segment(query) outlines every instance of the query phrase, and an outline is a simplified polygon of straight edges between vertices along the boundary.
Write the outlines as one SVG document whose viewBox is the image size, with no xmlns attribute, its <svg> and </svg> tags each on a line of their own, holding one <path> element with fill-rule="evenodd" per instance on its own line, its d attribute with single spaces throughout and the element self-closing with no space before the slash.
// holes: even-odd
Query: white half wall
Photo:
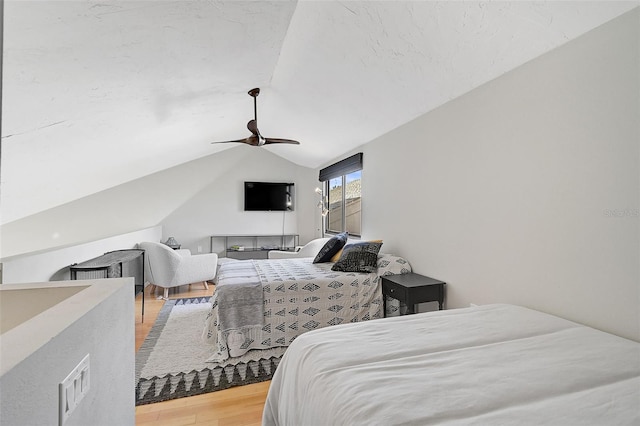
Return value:
<svg viewBox="0 0 640 426">
<path fill-rule="evenodd" d="M 75 263 L 79 263 L 101 255 L 109 251 L 115 250 L 136 248 L 137 243 L 144 241 L 160 241 L 162 230 L 161 226 L 156 226 L 138 231 L 73 246 L 10 257 L 2 260 L 2 278 L 1 283 L 22 283 L 69 280 L 70 278 L 69 266 Z"/>
<path fill-rule="evenodd" d="M 519 304 L 573 320 L 632 339 L 640 340 L 640 77 L 640 9 L 627 14 L 359 148 L 364 152 L 363 191 L 363 238 L 384 238 L 383 250 L 406 257 L 416 272 L 447 281 L 447 307 L 453 308 L 498 302 Z"/>
<path fill-rule="evenodd" d="M 133 426 L 135 422 L 135 351 L 133 278 L 120 278 L 107 280 L 79 281 L 11 286 L 0 286 L 0 296 L 12 298 L 12 303 L 24 303 L 27 310 L 32 309 L 30 299 L 45 298 L 59 287 L 84 287 L 84 289 L 0 335 L 0 347 L 2 362 L 0 369 L 0 422 L 3 426 L 22 425 L 58 425 L 59 401 L 58 386 L 86 355 L 90 355 L 90 390 L 67 420 L 64 426 L 96 425 L 112 425 Z M 16 291 L 22 293 L 27 289 L 35 294 L 24 297 L 7 294 Z"/>
</svg>

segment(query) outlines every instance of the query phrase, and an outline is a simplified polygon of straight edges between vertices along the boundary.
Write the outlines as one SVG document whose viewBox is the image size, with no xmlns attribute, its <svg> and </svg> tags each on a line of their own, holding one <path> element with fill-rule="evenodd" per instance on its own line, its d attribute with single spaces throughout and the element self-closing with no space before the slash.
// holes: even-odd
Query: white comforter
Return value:
<svg viewBox="0 0 640 426">
<path fill-rule="evenodd" d="M 217 289 L 223 286 L 232 286 L 242 280 L 260 280 L 264 295 L 263 320 L 262 327 L 236 327 L 232 330 L 225 324 L 220 323 L 218 291 L 214 292 L 211 302 L 212 308 L 207 317 L 203 334 L 204 340 L 214 346 L 214 352 L 208 361 L 219 362 L 231 357 L 240 356 L 252 349 L 265 349 L 288 345 L 301 334 L 311 330 L 344 323 L 365 321 L 382 317 L 382 298 L 379 276 L 391 274 L 411 272 L 410 266 L 406 260 L 389 254 L 381 254 L 378 259 L 378 267 L 375 273 L 336 272 L 331 270 L 333 263 L 312 263 L 313 258 L 253 260 L 226 263 L 221 266 L 217 278 Z M 223 303 L 234 304 L 233 292 L 225 291 L 232 296 Z"/>
<path fill-rule="evenodd" d="M 508 305 L 488 305 L 475 308 L 451 310 L 385 319 L 318 330 L 301 336 L 288 348 L 273 378 L 264 411 L 263 425 L 382 425 L 405 424 L 418 425 L 447 424 L 502 425 L 640 425 L 640 344 L 529 309 Z"/>
</svg>

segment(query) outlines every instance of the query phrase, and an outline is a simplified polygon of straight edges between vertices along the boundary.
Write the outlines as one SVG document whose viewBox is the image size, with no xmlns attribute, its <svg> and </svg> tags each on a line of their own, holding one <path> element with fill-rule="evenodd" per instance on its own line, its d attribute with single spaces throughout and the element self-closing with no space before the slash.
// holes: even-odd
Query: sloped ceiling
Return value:
<svg viewBox="0 0 640 426">
<path fill-rule="evenodd" d="M 302 145 L 261 147 L 306 167 L 317 167 L 562 44 L 639 5 L 637 1 L 480 2 L 392 1 L 198 1 L 60 0 L 30 1 L 4 0 L 4 25 L 1 186 L 0 199 L 2 223 L 7 223 L 191 160 L 233 148 L 230 144 L 213 145 L 209 142 L 248 137 L 246 122 L 253 117 L 253 104 L 246 91 L 257 86 L 263 90 L 258 100 L 260 130 L 265 136 L 298 139 Z"/>
</svg>

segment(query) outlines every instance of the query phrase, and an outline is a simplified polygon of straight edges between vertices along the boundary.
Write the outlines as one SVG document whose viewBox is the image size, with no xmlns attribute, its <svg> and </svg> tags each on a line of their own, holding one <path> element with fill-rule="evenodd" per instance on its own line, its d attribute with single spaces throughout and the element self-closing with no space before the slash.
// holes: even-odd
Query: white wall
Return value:
<svg viewBox="0 0 640 426">
<path fill-rule="evenodd" d="M 314 189 L 318 184 L 316 172 L 312 169 L 299 166 L 285 160 L 264 149 L 246 146 L 241 146 L 233 150 L 229 150 L 219 154 L 216 163 L 225 165 L 222 171 L 214 170 L 216 177 L 161 221 L 164 237 L 174 236 L 183 248 L 188 248 L 196 254 L 199 246 L 204 252 L 209 252 L 210 242 L 209 236 L 219 234 L 265 234 L 300 233 L 300 242 L 311 240 L 314 235 L 314 215 L 318 214 L 314 201 Z M 294 212 L 244 212 L 244 181 L 246 181 L 295 182 Z"/>
<path fill-rule="evenodd" d="M 1 283 L 21 283 L 70 280 L 69 266 L 75 263 L 79 263 L 113 250 L 136 248 L 137 243 L 144 241 L 160 241 L 163 229 L 159 226 L 99 240 L 88 243 L 30 254 L 25 254 L 3 259 L 3 266 Z"/>
<path fill-rule="evenodd" d="M 0 245 L 2 258 L 85 243 L 159 225 L 177 209 L 186 210 L 182 207 L 186 204 L 195 206 L 199 203 L 189 202 L 193 197 L 205 199 L 210 192 L 212 199 L 204 201 L 203 208 L 218 207 L 228 204 L 228 200 L 215 198 L 219 191 L 234 194 L 230 202 L 236 203 L 238 194 L 242 194 L 243 188 L 226 188 L 240 179 L 278 180 L 283 179 L 296 181 L 296 191 L 299 195 L 297 205 L 304 206 L 293 214 L 300 223 L 296 224 L 302 234 L 313 233 L 312 222 L 304 202 L 308 190 L 312 194 L 317 182 L 311 182 L 315 170 L 295 165 L 270 152 L 268 148 L 260 148 L 241 145 L 220 153 L 189 162 L 92 195 L 44 212 L 2 225 Z M 256 213 L 256 220 L 251 220 L 245 215 L 239 220 L 226 216 L 216 222 L 216 227 L 227 229 L 223 222 L 230 220 L 229 228 L 242 229 L 257 228 L 262 230 L 261 221 L 266 227 L 281 230 L 281 224 L 275 228 L 275 220 L 271 220 L 266 214 Z M 202 216 L 202 222 L 190 224 L 194 227 L 204 225 L 203 236 L 208 233 L 210 218 Z M 187 212 L 187 216 L 198 215 L 194 212 Z M 237 180 L 231 181 L 229 176 L 235 176 Z M 176 238 L 180 241 L 180 234 L 175 234 Z"/>
<path fill-rule="evenodd" d="M 69 264 L 86 260 L 110 250 L 134 247 L 140 241 L 163 241 L 169 236 L 174 236 L 182 245 L 196 253 L 199 245 L 206 253 L 209 249 L 208 235 L 236 233 L 282 233 L 282 212 L 242 212 L 243 180 L 290 181 L 296 184 L 295 211 L 285 215 L 285 232 L 299 233 L 301 242 L 313 239 L 315 230 L 314 224 L 320 220 L 319 213 L 315 208 L 314 189 L 318 184 L 316 171 L 290 163 L 266 149 L 242 145 L 226 151 L 177 166 L 35 215 L 3 225 L 0 229 L 3 260 L 3 282 L 22 282 L 67 279 Z M 157 232 L 138 234 L 140 229 L 148 229 L 165 226 L 161 235 Z"/>
<path fill-rule="evenodd" d="M 640 226 L 640 156 L 639 9 L 597 29 L 360 148 L 364 151 L 363 194 L 363 238 L 384 238 L 383 250 L 407 257 L 416 272 L 447 281 L 447 305 L 451 308 L 498 302 L 514 303 L 536 308 L 640 341 Z"/>
<path fill-rule="evenodd" d="M 64 425 L 70 426 L 81 425 L 135 425 L 135 350 L 133 278 L 105 280 L 84 290 L 26 322 L 0 336 L 3 362 L 0 378 L 0 422 L 3 426 L 42 425 L 58 425 L 58 385 L 86 355 L 90 354 L 90 389 Z M 75 281 L 59 285 L 88 285 L 90 281 Z M 28 356 L 17 356 L 16 351 L 28 352 Z M 2 286 L 2 291 L 11 291 L 8 286 Z"/>
</svg>

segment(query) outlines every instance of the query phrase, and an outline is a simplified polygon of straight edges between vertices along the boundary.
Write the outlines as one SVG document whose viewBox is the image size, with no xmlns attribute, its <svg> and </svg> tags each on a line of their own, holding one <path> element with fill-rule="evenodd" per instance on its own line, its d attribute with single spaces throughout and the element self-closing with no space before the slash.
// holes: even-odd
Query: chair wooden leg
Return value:
<svg viewBox="0 0 640 426">
<path fill-rule="evenodd" d="M 207 290 L 209 289 L 207 281 L 203 281 L 204 288 Z"/>
<path fill-rule="evenodd" d="M 164 293 L 163 297 L 164 299 L 168 299 L 168 290 L 169 292 L 168 288 L 164 288 Z"/>
</svg>

